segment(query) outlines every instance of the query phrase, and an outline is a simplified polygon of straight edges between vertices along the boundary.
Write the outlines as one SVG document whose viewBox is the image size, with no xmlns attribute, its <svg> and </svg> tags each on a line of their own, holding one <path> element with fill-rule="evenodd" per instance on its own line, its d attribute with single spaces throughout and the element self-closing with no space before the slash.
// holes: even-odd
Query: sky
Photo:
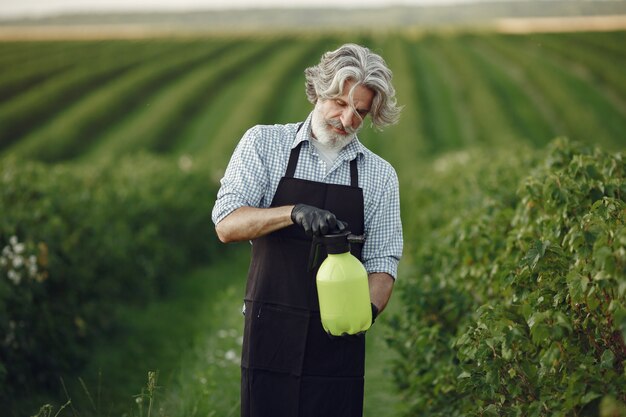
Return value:
<svg viewBox="0 0 626 417">
<path fill-rule="evenodd" d="M 317 6 L 350 8 L 355 7 L 381 7 L 393 5 L 413 5 L 463 3 L 477 2 L 481 0 L 0 0 L 0 16 L 7 17 L 33 17 L 75 12 L 137 11 L 181 11 L 202 9 L 244 8 L 253 7 L 313 7 Z"/>
</svg>

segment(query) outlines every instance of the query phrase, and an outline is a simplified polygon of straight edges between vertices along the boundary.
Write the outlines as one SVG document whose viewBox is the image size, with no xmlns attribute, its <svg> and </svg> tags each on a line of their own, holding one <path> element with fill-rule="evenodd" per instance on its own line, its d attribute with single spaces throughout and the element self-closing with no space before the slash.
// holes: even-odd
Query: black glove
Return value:
<svg viewBox="0 0 626 417">
<path fill-rule="evenodd" d="M 374 324 L 375 320 L 379 313 L 379 309 L 372 303 L 371 302 L 372 316 L 372 325 Z"/>
<path fill-rule="evenodd" d="M 329 211 L 315 207 L 303 204 L 296 204 L 291 213 L 291 218 L 294 223 L 300 225 L 308 236 L 318 236 L 327 234 L 330 232 L 340 232 L 346 229 L 346 223 L 337 220 L 335 215 Z"/>
</svg>

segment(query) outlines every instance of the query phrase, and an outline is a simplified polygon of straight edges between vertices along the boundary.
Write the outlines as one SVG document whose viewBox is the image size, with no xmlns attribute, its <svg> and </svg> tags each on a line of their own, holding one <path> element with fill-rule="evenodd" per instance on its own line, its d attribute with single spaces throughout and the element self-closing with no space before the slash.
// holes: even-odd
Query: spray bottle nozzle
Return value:
<svg viewBox="0 0 626 417">
<path fill-rule="evenodd" d="M 363 244 L 365 240 L 364 235 L 359 235 L 349 234 L 347 237 L 348 242 L 350 243 L 359 244 Z"/>
</svg>

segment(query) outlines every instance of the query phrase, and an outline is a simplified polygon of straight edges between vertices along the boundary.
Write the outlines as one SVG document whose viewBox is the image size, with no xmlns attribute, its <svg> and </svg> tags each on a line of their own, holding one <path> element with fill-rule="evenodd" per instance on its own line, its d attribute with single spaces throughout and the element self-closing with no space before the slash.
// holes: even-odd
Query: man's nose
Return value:
<svg viewBox="0 0 626 417">
<path fill-rule="evenodd" d="M 355 116 L 353 111 L 350 107 L 346 107 L 343 111 L 341 115 L 340 119 L 344 127 L 348 127 L 352 128 L 354 124 L 354 118 Z"/>
</svg>

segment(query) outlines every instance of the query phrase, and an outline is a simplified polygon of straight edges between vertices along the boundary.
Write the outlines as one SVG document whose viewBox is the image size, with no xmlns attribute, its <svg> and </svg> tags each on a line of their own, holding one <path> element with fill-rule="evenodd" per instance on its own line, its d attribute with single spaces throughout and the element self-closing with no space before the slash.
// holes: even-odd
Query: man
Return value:
<svg viewBox="0 0 626 417">
<path fill-rule="evenodd" d="M 370 116 L 374 127 L 381 128 L 397 121 L 401 109 L 396 106 L 395 91 L 391 83 L 392 74 L 381 57 L 358 45 L 346 44 L 336 50 L 324 54 L 319 64 L 305 70 L 307 98 L 315 107 L 304 123 L 254 127 L 246 133 L 236 148 L 225 173 L 213 212 L 218 237 L 223 242 L 251 240 L 252 256 L 246 290 L 244 307 L 245 321 L 242 357 L 241 417 L 362 417 L 365 335 L 330 338 L 323 330 L 320 319 L 314 271 L 307 271 L 312 237 L 347 228 L 354 234 L 365 236 L 364 244 L 355 246 L 353 252 L 363 263 L 368 273 L 373 316 L 383 311 L 390 297 L 402 251 L 402 235 L 397 174 L 389 164 L 364 147 L 356 137 L 365 117 Z"/>
</svg>

